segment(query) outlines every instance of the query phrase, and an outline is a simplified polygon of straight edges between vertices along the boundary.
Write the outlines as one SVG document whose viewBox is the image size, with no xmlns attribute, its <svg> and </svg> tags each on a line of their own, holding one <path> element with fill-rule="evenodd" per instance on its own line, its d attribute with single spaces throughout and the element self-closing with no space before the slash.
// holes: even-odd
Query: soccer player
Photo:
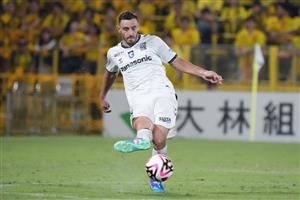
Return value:
<svg viewBox="0 0 300 200">
<path fill-rule="evenodd" d="M 151 148 L 151 140 L 153 145 L 152 155 L 161 154 L 167 154 L 166 138 L 174 136 L 174 131 L 178 105 L 174 87 L 167 77 L 162 62 L 170 65 L 180 71 L 194 75 L 216 84 L 221 84 L 223 80 L 221 76 L 214 72 L 206 70 L 178 57 L 174 51 L 168 47 L 164 41 L 158 37 L 153 35 L 143 35 L 139 33 L 139 22 L 137 16 L 131 12 L 125 11 L 119 15 L 117 28 L 122 38 L 121 42 L 108 50 L 106 68 L 104 75 L 100 97 L 101 107 L 105 113 L 111 112 L 110 105 L 106 99 L 106 95 L 114 82 L 119 71 L 122 73 L 126 95 L 130 107 L 132 127 L 137 131 L 136 139 L 119 141 L 114 144 L 115 150 L 125 153 L 141 150 L 145 150 Z M 150 180 L 150 186 L 153 192 L 164 192 L 163 183 Z"/>
</svg>

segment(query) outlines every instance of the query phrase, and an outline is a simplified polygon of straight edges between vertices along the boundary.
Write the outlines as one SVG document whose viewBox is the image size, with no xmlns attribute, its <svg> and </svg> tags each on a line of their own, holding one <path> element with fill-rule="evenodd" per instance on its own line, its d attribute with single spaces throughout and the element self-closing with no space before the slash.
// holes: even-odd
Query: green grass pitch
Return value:
<svg viewBox="0 0 300 200">
<path fill-rule="evenodd" d="M 1 147 L 1 171 L 0 200 L 13 200 L 17 199 L 28 200 L 53 199 L 74 200 L 118 199 L 290 199 L 300 199 L 299 144 L 250 143 L 246 142 L 218 141 L 174 139 L 168 142 L 169 156 L 175 165 L 174 174 L 165 184 L 166 192 L 162 194 L 155 194 L 150 191 L 144 165 L 146 161 L 150 156 L 151 151 L 138 152 L 127 154 L 121 154 L 113 151 L 112 147 L 116 139 L 111 139 L 93 136 L 87 137 L 77 136 L 51 137 L 0 137 Z"/>
</svg>

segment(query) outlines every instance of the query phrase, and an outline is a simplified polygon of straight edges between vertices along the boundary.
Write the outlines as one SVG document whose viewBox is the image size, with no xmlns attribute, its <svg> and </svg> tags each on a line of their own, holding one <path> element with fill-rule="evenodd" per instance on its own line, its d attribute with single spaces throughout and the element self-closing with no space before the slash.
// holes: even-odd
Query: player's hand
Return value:
<svg viewBox="0 0 300 200">
<path fill-rule="evenodd" d="M 110 113 L 111 112 L 110 105 L 105 99 L 103 99 L 100 101 L 101 107 L 104 113 Z"/>
<path fill-rule="evenodd" d="M 215 84 L 222 84 L 223 80 L 222 76 L 218 75 L 216 72 L 212 71 L 205 71 L 203 74 L 203 79 L 205 79 L 205 80 Z"/>
</svg>

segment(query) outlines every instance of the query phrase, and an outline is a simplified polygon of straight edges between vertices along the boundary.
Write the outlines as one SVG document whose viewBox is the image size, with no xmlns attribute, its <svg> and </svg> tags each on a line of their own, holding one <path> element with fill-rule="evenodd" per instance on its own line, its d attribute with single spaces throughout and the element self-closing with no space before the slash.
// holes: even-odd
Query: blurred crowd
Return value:
<svg viewBox="0 0 300 200">
<path fill-rule="evenodd" d="M 208 44 L 235 44 L 237 55 L 246 55 L 255 43 L 263 45 L 280 45 L 290 47 L 300 47 L 300 0 L 181 0 L 57 0 L 1 0 L 0 11 L 0 72 L 13 72 L 22 73 L 27 72 L 48 74 L 53 73 L 54 51 L 58 55 L 58 73 L 66 74 L 73 73 L 85 73 L 96 74 L 99 57 L 104 57 L 108 48 L 118 43 L 120 39 L 116 31 L 116 25 L 118 14 L 125 10 L 132 10 L 140 17 L 140 32 L 147 34 L 156 34 L 162 37 L 167 43 L 178 51 L 182 48 Z"/>
</svg>

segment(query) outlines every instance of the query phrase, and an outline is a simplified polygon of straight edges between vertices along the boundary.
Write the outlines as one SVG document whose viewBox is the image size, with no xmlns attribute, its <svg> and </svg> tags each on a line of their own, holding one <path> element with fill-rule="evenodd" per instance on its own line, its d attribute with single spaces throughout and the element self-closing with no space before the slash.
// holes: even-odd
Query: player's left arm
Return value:
<svg viewBox="0 0 300 200">
<path fill-rule="evenodd" d="M 218 84 L 222 84 L 223 80 L 222 76 L 213 71 L 207 70 L 202 67 L 192 64 L 192 63 L 177 56 L 170 64 L 171 66 L 180 71 L 203 78 L 203 79 L 212 83 Z"/>
</svg>

